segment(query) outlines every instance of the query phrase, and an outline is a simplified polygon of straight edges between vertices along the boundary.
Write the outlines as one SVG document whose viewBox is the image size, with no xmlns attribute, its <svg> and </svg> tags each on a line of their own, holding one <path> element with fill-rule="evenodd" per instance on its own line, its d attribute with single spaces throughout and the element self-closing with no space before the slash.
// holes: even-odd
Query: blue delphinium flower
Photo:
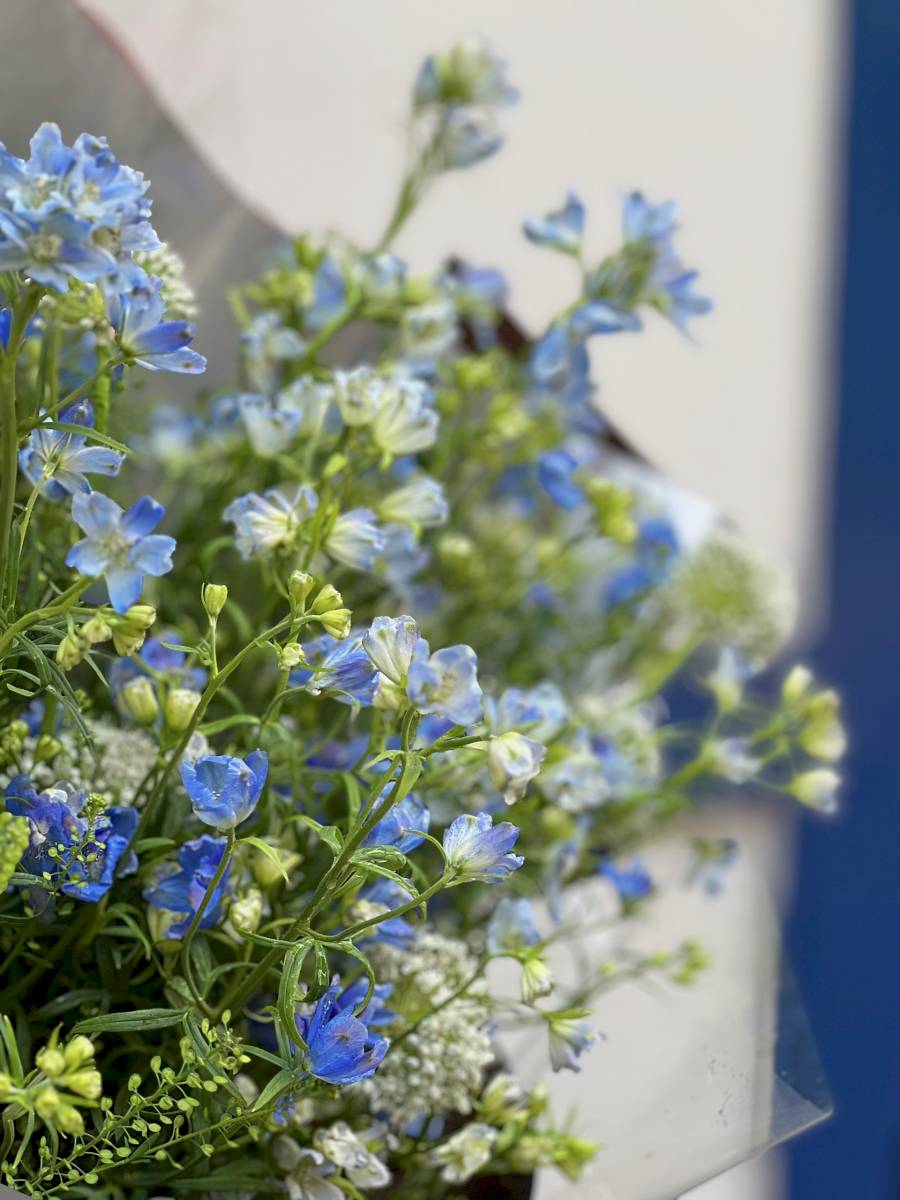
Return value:
<svg viewBox="0 0 900 1200">
<path fill-rule="evenodd" d="M 605 803 L 611 796 L 604 763 L 586 732 L 582 730 L 572 740 L 563 757 L 541 772 L 539 786 L 546 797 L 566 811 L 579 813 Z"/>
<path fill-rule="evenodd" d="M 336 1085 L 350 1084 L 371 1076 L 384 1058 L 389 1044 L 383 1037 L 372 1037 L 363 1021 L 353 1014 L 352 1007 L 339 1007 L 340 980 L 335 977 L 310 1017 L 297 1016 L 297 1027 L 308 1048 L 308 1071 L 315 1077 Z"/>
<path fill-rule="evenodd" d="M 479 880 L 491 883 L 499 881 L 524 864 L 524 858 L 510 852 L 520 833 L 519 829 L 508 822 L 501 822 L 494 826 L 491 816 L 486 813 L 465 814 L 456 818 L 444 833 L 443 844 L 449 867 L 455 870 L 458 879 Z"/>
<path fill-rule="evenodd" d="M 413 899 L 412 893 L 399 884 L 386 878 L 378 878 L 374 883 L 366 886 L 358 894 L 355 911 L 362 920 L 403 907 Z M 416 928 L 403 916 L 397 916 L 381 921 L 366 931 L 365 940 L 376 941 L 401 949 L 409 947 L 416 938 Z"/>
<path fill-rule="evenodd" d="M 518 93 L 509 83 L 506 76 L 507 64 L 496 56 L 482 37 L 473 36 L 462 39 L 447 52 L 430 56 L 422 63 L 414 85 L 413 94 L 414 102 L 417 107 L 439 104 L 455 103 L 481 105 L 490 107 L 508 105 L 516 101 Z"/>
<path fill-rule="evenodd" d="M 407 692 L 410 700 L 419 712 L 447 717 L 460 725 L 471 725 L 482 716 L 482 691 L 477 679 L 477 656 L 470 646 L 458 645 L 439 650 L 432 654 L 425 638 L 418 638 L 408 672 Z"/>
<path fill-rule="evenodd" d="M 404 485 L 385 496 L 378 504 L 378 514 L 385 521 L 410 525 L 413 529 L 428 529 L 445 525 L 449 517 L 449 505 L 441 483 L 427 475 L 419 475 Z"/>
<path fill-rule="evenodd" d="M 514 729 L 528 733 L 538 741 L 545 744 L 553 740 L 564 727 L 569 719 L 569 708 L 559 688 L 553 682 L 545 681 L 530 689 L 508 688 L 501 695 L 498 701 L 490 701 L 486 706 L 491 729 L 499 733 Z"/>
<path fill-rule="evenodd" d="M 490 954 L 499 955 L 522 948 L 537 945 L 541 940 L 539 932 L 535 924 L 531 902 L 524 898 L 503 897 L 498 903 L 488 924 L 486 945 Z"/>
<path fill-rule="evenodd" d="M 245 760 L 225 755 L 208 755 L 194 761 L 184 760 L 180 767 L 181 779 L 190 798 L 195 815 L 203 822 L 221 831 L 233 828 L 242 822 L 254 811 L 266 779 L 268 770 L 268 754 L 262 750 L 254 750 Z"/>
<path fill-rule="evenodd" d="M 441 162 L 445 169 L 466 169 L 494 155 L 503 146 L 503 137 L 490 114 L 454 105 L 448 108 L 440 142 Z"/>
<path fill-rule="evenodd" d="M 295 539 L 302 525 L 318 506 L 318 496 L 308 484 L 299 484 L 292 492 L 279 488 L 270 488 L 261 495 L 249 493 L 237 498 L 225 508 L 223 518 L 234 525 L 237 549 L 245 559 L 265 555 L 283 545 L 290 545 Z"/>
<path fill-rule="evenodd" d="M 723 890 L 727 876 L 737 859 L 739 850 L 738 843 L 729 837 L 718 839 L 694 839 L 693 846 L 696 857 L 688 876 L 687 883 L 699 883 L 710 897 L 718 896 Z"/>
<path fill-rule="evenodd" d="M 377 616 L 362 639 L 363 648 L 379 672 L 394 684 L 405 686 L 415 649 L 420 637 L 416 622 L 411 616 L 403 615 L 396 617 Z"/>
<path fill-rule="evenodd" d="M 599 874 L 614 886 L 622 903 L 627 906 L 649 895 L 653 888 L 652 878 L 638 858 L 634 858 L 630 863 L 618 865 L 608 859 L 600 865 Z"/>
<path fill-rule="evenodd" d="M 384 546 L 384 537 L 374 512 L 366 508 L 357 508 L 340 514 L 335 521 L 326 539 L 324 548 L 331 557 L 346 565 L 362 571 L 371 571 Z"/>
<path fill-rule="evenodd" d="M 281 394 L 273 399 L 255 394 L 241 394 L 234 398 L 245 427 L 250 443 L 255 453 L 262 458 L 272 458 L 284 452 L 297 437 L 301 424 L 301 413 L 298 408 L 284 401 Z"/>
<path fill-rule="evenodd" d="M 166 307 L 162 292 L 162 281 L 136 269 L 128 275 L 126 290 L 119 292 L 107 288 L 106 295 L 107 316 L 115 331 L 117 345 L 126 360 L 152 371 L 168 371 L 202 373 L 206 367 L 206 359 L 190 347 L 195 331 L 193 324 L 183 320 L 166 320 Z"/>
<path fill-rule="evenodd" d="M 546 748 L 540 743 L 515 730 L 511 730 L 491 737 L 488 743 L 487 756 L 488 771 L 492 782 L 501 794 L 505 803 L 510 806 L 523 797 L 530 781 L 537 776 L 547 752 Z"/>
<path fill-rule="evenodd" d="M 680 549 L 677 534 L 672 523 L 662 517 L 652 517 L 639 521 L 637 538 L 633 545 L 635 556 L 634 560 L 614 573 L 606 582 L 604 589 L 604 599 L 607 607 L 615 607 L 641 598 L 668 578 Z"/>
<path fill-rule="evenodd" d="M 578 458 L 563 447 L 541 453 L 538 462 L 538 477 L 540 485 L 550 498 L 560 507 L 568 511 L 578 508 L 585 499 L 583 491 L 574 478 L 575 473 L 581 465 Z"/>
<path fill-rule="evenodd" d="M 581 1068 L 578 1059 L 585 1049 L 589 1048 L 599 1037 L 582 1018 L 567 1012 L 545 1014 L 548 1022 L 550 1062 L 554 1072 L 566 1069 L 578 1072 Z"/>
<path fill-rule="evenodd" d="M 390 982 L 374 985 L 372 996 L 364 1010 L 356 1015 L 366 1026 L 375 1026 L 391 1024 L 396 1018 L 396 1014 L 386 1006 L 395 986 Z M 336 999 L 336 1004 L 339 1011 L 348 1010 L 354 1011 L 364 999 L 368 990 L 368 979 L 363 975 L 347 987 Z"/>
<path fill-rule="evenodd" d="M 41 483 L 42 493 L 49 499 L 59 501 L 78 491 L 89 492 L 91 488 L 86 476 L 90 474 L 116 476 L 125 456 L 104 446 L 88 445 L 86 435 L 46 427 L 38 426 L 31 434 L 19 454 L 19 465 L 26 478 L 34 485 Z M 94 423 L 93 411 L 89 402 L 83 401 L 63 410 L 58 417 L 58 422 L 92 428 Z"/>
<path fill-rule="evenodd" d="M 161 576 L 172 569 L 171 556 L 177 543 L 170 536 L 151 534 L 165 513 L 164 507 L 146 495 L 124 512 L 115 502 L 98 492 L 78 493 L 72 499 L 72 517 L 87 536 L 70 548 L 65 563 L 85 576 L 105 576 L 111 605 L 121 614 L 140 600 L 144 575 Z"/>
<path fill-rule="evenodd" d="M 418 453 L 434 445 L 438 437 L 439 417 L 434 407 L 434 395 L 427 384 L 418 379 L 402 379 L 389 382 L 380 395 L 378 406 L 372 417 L 371 429 L 373 439 L 386 458 Z"/>
<path fill-rule="evenodd" d="M 420 798 L 413 793 L 408 793 L 399 804 L 395 805 L 386 816 L 373 827 L 362 844 L 366 846 L 393 846 L 407 855 L 424 841 L 423 834 L 428 832 L 430 821 L 429 811 Z M 382 801 L 394 785 L 388 785 L 379 796 L 376 804 Z"/>
<path fill-rule="evenodd" d="M 0 208 L 0 271 L 22 270 L 34 281 L 61 291 L 67 290 L 69 276 L 87 282 L 93 282 L 116 267 L 111 254 L 90 243 L 90 225 L 66 212 L 53 213 L 39 220 Z"/>
<path fill-rule="evenodd" d="M 140 817 L 135 809 L 115 806 L 107 807 L 91 821 L 81 815 L 86 801 L 85 794 L 64 780 L 39 794 L 28 776 L 16 776 L 6 788 L 6 811 L 27 818 L 31 829 L 30 843 L 21 863 L 23 871 L 38 876 L 48 874 L 52 879 L 65 878 L 61 889 L 65 894 L 84 901 L 97 902 L 108 892 L 116 875 L 135 870 L 136 862 L 128 850 Z"/>
<path fill-rule="evenodd" d="M 503 272 L 495 268 L 479 267 L 463 263 L 446 280 L 446 285 L 452 290 L 460 316 L 464 317 L 477 349 L 484 352 L 497 344 L 497 330 L 509 293 L 509 284 Z"/>
<path fill-rule="evenodd" d="M 0 307 L 0 346 L 3 350 L 7 349 L 11 329 L 12 319 L 12 311 L 8 308 Z"/>
<path fill-rule="evenodd" d="M 184 843 L 179 849 L 178 856 L 179 868 L 158 881 L 155 886 L 144 892 L 144 899 L 153 907 L 184 915 L 182 919 L 168 927 L 165 937 L 175 940 L 185 935 L 221 862 L 226 846 L 226 839 L 204 835 Z M 212 928 L 219 920 L 219 907 L 227 891 L 231 867 L 229 863 L 199 923 L 199 928 Z"/>
<path fill-rule="evenodd" d="M 553 211 L 543 218 L 527 218 L 522 226 L 525 236 L 534 243 L 546 246 L 568 253 L 575 254 L 579 252 L 585 224 L 585 209 L 578 196 L 573 192 L 569 192 L 564 207 L 557 211 Z"/>
<path fill-rule="evenodd" d="M 303 650 L 310 668 L 299 668 L 290 675 L 291 686 L 303 686 L 313 695 L 326 693 L 345 704 L 370 706 L 374 697 L 377 673 L 371 659 L 364 649 L 362 635 L 357 633 L 340 640 L 326 634 L 304 645 Z"/>
<path fill-rule="evenodd" d="M 305 343 L 296 331 L 283 325 L 281 315 L 275 311 L 265 311 L 256 315 L 241 336 L 241 347 L 246 371 L 252 385 L 264 394 L 274 390 L 279 364 L 298 358 L 305 352 Z"/>
<path fill-rule="evenodd" d="M 321 329 L 341 313 L 346 303 L 346 283 L 343 271 L 339 263 L 327 254 L 318 265 L 314 279 L 314 292 L 313 303 L 303 311 L 304 328 L 314 331 Z"/>
<path fill-rule="evenodd" d="M 623 206 L 623 231 L 626 243 L 644 243 L 652 248 L 653 254 L 643 290 L 643 299 L 656 307 L 682 331 L 686 332 L 687 322 L 691 317 L 708 313 L 714 307 L 709 299 L 694 292 L 693 287 L 699 273 L 683 266 L 673 246 L 672 239 L 677 227 L 677 205 L 671 201 L 656 205 L 649 204 L 640 192 L 633 192 L 626 197 Z"/>
<path fill-rule="evenodd" d="M 645 240 L 657 243 L 664 243 L 673 235 L 677 227 L 677 204 L 673 201 L 667 201 L 657 205 L 650 204 L 640 191 L 633 191 L 624 198 L 622 212 L 622 220 L 623 234 L 626 242 L 641 241 Z"/>
</svg>

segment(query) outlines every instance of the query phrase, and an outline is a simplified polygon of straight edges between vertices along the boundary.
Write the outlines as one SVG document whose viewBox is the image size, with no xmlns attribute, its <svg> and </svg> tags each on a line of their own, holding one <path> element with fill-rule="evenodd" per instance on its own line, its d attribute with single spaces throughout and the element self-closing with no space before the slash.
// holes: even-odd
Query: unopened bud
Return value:
<svg viewBox="0 0 900 1200">
<path fill-rule="evenodd" d="M 262 892 L 257 888 L 250 888 L 242 895 L 232 901 L 229 911 L 229 915 L 232 925 L 238 930 L 253 933 L 258 929 L 261 920 L 263 908 L 263 899 Z"/>
<path fill-rule="evenodd" d="M 72 669 L 81 662 L 88 647 L 76 634 L 68 633 L 63 638 L 57 648 L 55 657 L 57 663 L 64 672 Z"/>
<path fill-rule="evenodd" d="M 108 640 L 112 635 L 112 629 L 107 619 L 98 613 L 93 616 L 81 626 L 80 634 L 83 639 L 92 645 Z"/>
<path fill-rule="evenodd" d="M 285 670 L 290 671 L 300 666 L 308 666 L 307 661 L 301 645 L 296 642 L 288 642 L 279 650 L 279 660 L 281 668 Z"/>
<path fill-rule="evenodd" d="M 145 676 L 140 676 L 131 680 L 122 687 L 120 694 L 120 700 L 122 705 L 131 716 L 140 724 L 149 726 L 155 722 L 159 714 L 159 705 L 155 691 L 150 679 Z"/>
<path fill-rule="evenodd" d="M 89 1100 L 98 1100 L 102 1092 L 102 1080 L 100 1072 L 95 1069 L 82 1069 L 67 1074 L 62 1081 L 66 1088 L 77 1095 Z"/>
<path fill-rule="evenodd" d="M 535 999 L 549 995 L 554 986 L 554 979 L 551 971 L 539 953 L 533 951 L 522 963 L 521 992 L 523 1003 L 532 1004 Z"/>
<path fill-rule="evenodd" d="M 222 611 L 227 600 L 228 590 L 226 585 L 206 583 L 202 591 L 202 602 L 207 613 L 212 620 L 216 619 Z"/>
<path fill-rule="evenodd" d="M 201 698 L 200 693 L 188 688 L 175 688 L 167 693 L 164 703 L 164 718 L 168 727 L 177 732 L 182 732 L 188 728 L 193 718 Z"/>
<path fill-rule="evenodd" d="M 784 704 L 790 707 L 796 705 L 805 695 L 813 682 L 813 673 L 806 667 L 799 664 L 793 667 L 784 680 L 782 687 L 782 697 Z"/>
<path fill-rule="evenodd" d="M 298 570 L 291 573 L 288 588 L 292 611 L 297 612 L 302 612 L 306 600 L 313 588 L 315 581 L 313 577 L 307 573 Z"/>
<path fill-rule="evenodd" d="M 323 628 L 332 636 L 339 639 L 345 637 L 349 633 L 352 614 L 343 604 L 343 599 L 340 592 L 330 584 L 326 584 L 321 588 L 310 609 L 310 613 L 316 616 Z"/>
<path fill-rule="evenodd" d="M 66 1069 L 66 1061 L 63 1053 L 59 1048 L 44 1047 L 35 1055 L 35 1062 L 38 1068 L 50 1077 L 56 1077 L 62 1075 Z"/>
<path fill-rule="evenodd" d="M 61 1131 L 73 1136 L 84 1134 L 84 1123 L 80 1112 L 70 1103 L 63 1101 L 59 1105 L 54 1122 Z"/>
<path fill-rule="evenodd" d="M 147 630 L 154 624 L 157 614 L 155 608 L 150 605 L 142 604 L 130 606 L 124 615 L 128 622 L 137 628 Z"/>
<path fill-rule="evenodd" d="M 77 1035 L 69 1040 L 64 1047 L 65 1062 L 68 1069 L 77 1069 L 94 1058 L 94 1046 L 90 1039 L 83 1035 Z"/>
<path fill-rule="evenodd" d="M 48 1086 L 40 1091 L 35 1101 L 35 1111 L 42 1121 L 52 1121 L 59 1110 L 61 1099 L 55 1088 Z"/>
</svg>

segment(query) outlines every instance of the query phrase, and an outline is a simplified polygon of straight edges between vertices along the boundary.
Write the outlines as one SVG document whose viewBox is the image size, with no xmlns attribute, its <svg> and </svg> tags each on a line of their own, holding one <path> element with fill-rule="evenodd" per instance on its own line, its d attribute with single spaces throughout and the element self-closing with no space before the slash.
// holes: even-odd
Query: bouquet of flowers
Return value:
<svg viewBox="0 0 900 1200">
<path fill-rule="evenodd" d="M 467 41 L 424 62 L 413 87 L 409 166 L 383 239 L 371 250 L 334 237 L 298 237 L 270 270 L 232 295 L 241 341 L 241 379 L 194 410 L 153 403 L 153 371 L 202 374 L 206 360 L 193 348 L 195 303 L 179 257 L 154 232 L 145 179 L 90 133 L 67 145 L 54 124 L 39 127 L 26 160 L 0 146 L 0 939 L 0 1180 L 30 1197 L 292 1197 L 462 1197 L 484 1180 L 554 1166 L 573 1178 L 597 1149 L 575 1127 L 555 1124 L 542 1087 L 527 1089 L 506 1070 L 491 1036 L 498 1021 L 527 1023 L 545 1038 L 552 1070 L 574 1070 L 594 1040 L 602 990 L 645 970 L 687 985 L 706 964 L 698 942 L 667 948 L 641 962 L 604 961 L 576 996 L 558 994 L 545 952 L 565 920 L 565 892 L 581 879 L 603 877 L 627 919 L 654 887 L 634 849 L 713 785 L 753 783 L 826 811 L 833 805 L 843 738 L 836 696 L 795 666 L 776 693 L 750 689 L 789 633 L 790 603 L 780 579 L 723 526 L 687 537 L 665 492 L 614 447 L 592 397 L 588 342 L 637 329 L 654 312 L 680 328 L 710 308 L 675 252 L 676 208 L 633 193 L 624 200 L 622 244 L 597 265 L 582 255 L 585 209 L 577 196 L 523 228 L 527 239 L 572 261 L 573 301 L 530 346 L 508 318 L 502 273 L 458 262 L 418 276 L 390 251 L 394 236 L 443 172 L 470 168 L 499 149 L 498 112 L 515 98 L 504 67 L 481 42 Z M 714 889 L 735 847 L 716 838 L 696 841 L 697 876 Z M 520 965 L 518 994 L 493 995 L 485 967 L 501 956 Z M 698 680 L 703 715 L 681 720 L 672 685 Z"/>
</svg>

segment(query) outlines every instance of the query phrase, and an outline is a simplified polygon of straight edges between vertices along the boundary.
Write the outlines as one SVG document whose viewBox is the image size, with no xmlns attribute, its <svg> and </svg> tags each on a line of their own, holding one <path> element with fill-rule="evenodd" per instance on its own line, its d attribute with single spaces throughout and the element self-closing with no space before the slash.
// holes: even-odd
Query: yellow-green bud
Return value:
<svg viewBox="0 0 900 1200">
<path fill-rule="evenodd" d="M 4 891 L 29 844 L 30 838 L 30 825 L 27 818 L 0 811 L 0 892 Z"/>
<path fill-rule="evenodd" d="M 807 806 L 829 814 L 835 812 L 837 807 L 836 794 L 841 781 L 839 774 L 828 768 L 815 768 L 795 776 L 788 790 L 801 803 Z"/>
<path fill-rule="evenodd" d="M 325 630 L 335 638 L 341 638 L 346 636 L 350 629 L 351 619 L 351 612 L 343 604 L 343 600 L 340 592 L 330 584 L 325 584 L 318 593 L 309 610 L 311 614 L 315 615 Z"/>
<path fill-rule="evenodd" d="M 352 621 L 352 612 L 346 608 L 340 608 L 322 615 L 318 619 L 326 633 L 337 639 L 343 639 L 349 634 Z"/>
<path fill-rule="evenodd" d="M 258 929 L 261 920 L 263 908 L 263 894 L 258 888 L 249 888 L 241 895 L 232 901 L 229 910 L 229 917 L 232 925 L 238 930 L 253 933 Z"/>
<path fill-rule="evenodd" d="M 125 619 L 136 628 L 147 630 L 154 624 L 157 614 L 155 608 L 149 605 L 143 604 L 130 606 L 124 615 Z"/>
<path fill-rule="evenodd" d="M 812 697 L 809 701 L 806 710 L 806 723 L 798 739 L 800 746 L 812 757 L 827 761 L 835 761 L 844 754 L 846 747 L 846 737 L 839 718 L 839 696 L 832 690 L 825 690 Z"/>
<path fill-rule="evenodd" d="M 62 751 L 63 745 L 59 739 L 49 734 L 41 734 L 38 738 L 34 751 L 33 762 L 36 764 L 40 762 L 50 762 Z"/>
<path fill-rule="evenodd" d="M 61 1099 L 59 1094 L 55 1088 L 50 1085 L 41 1089 L 36 1098 L 34 1104 L 35 1111 L 42 1121 L 52 1121 L 60 1108 Z"/>
<path fill-rule="evenodd" d="M 57 1127 L 63 1132 L 73 1136 L 84 1134 L 84 1123 L 80 1112 L 70 1103 L 62 1101 L 59 1105 L 54 1122 Z"/>
<path fill-rule="evenodd" d="M 289 671 L 299 666 L 304 666 L 308 665 L 301 645 L 296 642 L 288 642 L 279 650 L 279 661 L 282 669 Z"/>
<path fill-rule="evenodd" d="M 107 619 L 98 612 L 82 625 L 80 629 L 80 634 L 82 638 L 92 645 L 108 640 L 112 635 L 112 629 Z"/>
<path fill-rule="evenodd" d="M 228 590 L 226 585 L 206 583 L 202 591 L 202 600 L 205 610 L 210 618 L 214 620 L 220 615 L 227 601 Z"/>
<path fill-rule="evenodd" d="M 199 704 L 201 699 L 201 694 L 191 689 L 183 688 L 176 688 L 169 691 L 165 698 L 164 705 L 164 718 L 168 727 L 177 732 L 182 732 L 188 728 Z"/>
<path fill-rule="evenodd" d="M 86 1099 L 93 1100 L 99 1099 L 102 1093 L 102 1080 L 100 1072 L 95 1069 L 81 1069 L 68 1074 L 63 1078 L 62 1083 L 70 1091 Z"/>
<path fill-rule="evenodd" d="M 554 979 L 552 973 L 539 952 L 533 952 L 522 962 L 521 993 L 523 1002 L 530 1005 L 538 998 L 549 995 L 554 986 Z"/>
<path fill-rule="evenodd" d="M 62 1075 L 66 1069 L 66 1061 L 62 1050 L 54 1047 L 44 1047 L 35 1055 L 35 1063 L 39 1069 L 52 1078 Z"/>
<path fill-rule="evenodd" d="M 254 847 L 250 859 L 250 870 L 256 883 L 262 888 L 266 888 L 283 879 L 283 874 L 269 856 Z M 293 870 L 302 860 L 302 856 L 295 851 L 282 848 L 274 839 L 265 839 L 275 851 L 285 871 L 290 875 Z"/>
<path fill-rule="evenodd" d="M 94 1056 L 94 1046 L 90 1039 L 83 1035 L 77 1035 L 68 1041 L 64 1047 L 64 1052 L 67 1069 L 76 1069 L 93 1060 Z"/>
<path fill-rule="evenodd" d="M 120 693 L 121 703 L 127 711 L 140 725 L 153 725 L 159 714 L 159 706 L 155 690 L 151 681 L 145 676 L 138 676 L 125 684 Z"/>
<path fill-rule="evenodd" d="M 288 587 L 292 611 L 298 612 L 302 611 L 306 600 L 313 588 L 315 582 L 314 577 L 307 573 L 297 570 L 290 575 Z"/>
<path fill-rule="evenodd" d="M 67 633 L 58 645 L 56 653 L 56 662 L 64 672 L 72 669 L 81 662 L 88 647 L 76 634 Z"/>
<path fill-rule="evenodd" d="M 167 932 L 178 920 L 178 914 L 171 911 L 154 907 L 148 907 L 146 915 L 147 919 L 148 930 L 155 949 L 164 957 L 175 957 L 181 952 L 181 940 L 166 937 Z"/>
<path fill-rule="evenodd" d="M 802 700 L 810 688 L 813 678 L 812 672 L 805 666 L 798 664 L 793 667 L 784 680 L 782 687 L 782 699 L 786 706 L 793 707 Z"/>
</svg>

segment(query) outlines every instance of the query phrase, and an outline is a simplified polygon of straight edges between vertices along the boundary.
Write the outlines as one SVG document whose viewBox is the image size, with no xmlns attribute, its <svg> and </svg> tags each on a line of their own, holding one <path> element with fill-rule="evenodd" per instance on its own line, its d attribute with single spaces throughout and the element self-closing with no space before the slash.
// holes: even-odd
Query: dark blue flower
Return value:
<svg viewBox="0 0 900 1200">
<path fill-rule="evenodd" d="M 129 277 L 126 290 L 122 292 L 108 290 L 106 304 L 108 318 L 116 333 L 116 339 L 122 353 L 127 360 L 150 370 L 202 373 L 206 367 L 206 359 L 190 348 L 195 332 L 194 326 L 185 320 L 165 320 L 166 306 L 162 294 L 162 280 L 147 276 L 137 268 Z"/>
<path fill-rule="evenodd" d="M 340 641 L 326 634 L 303 646 L 304 652 L 311 669 L 301 668 L 290 674 L 291 686 L 303 686 L 314 695 L 326 693 L 343 703 L 368 706 L 372 704 L 378 672 L 363 646 L 363 636 L 355 633 Z"/>
<path fill-rule="evenodd" d="M 194 761 L 184 760 L 180 767 L 181 779 L 190 798 L 195 815 L 202 821 L 220 831 L 231 829 L 242 822 L 254 811 L 266 779 L 268 770 L 268 754 L 262 750 L 254 750 L 245 760 L 225 755 L 208 755 Z"/>
<path fill-rule="evenodd" d="M 135 809 L 113 806 L 105 809 L 91 821 L 81 815 L 87 797 L 65 781 L 39 794 L 27 776 L 17 776 L 6 788 L 6 811 L 28 818 L 31 828 L 31 841 L 21 864 L 24 871 L 38 876 L 49 874 L 51 878 L 66 877 L 61 889 L 67 895 L 89 902 L 99 901 L 111 888 L 115 877 L 136 868 L 136 860 L 127 850 L 137 828 L 139 815 Z"/>
<path fill-rule="evenodd" d="M 424 841 L 422 834 L 429 832 L 430 814 L 424 803 L 414 793 L 408 793 L 400 803 L 394 806 L 386 816 L 374 826 L 362 844 L 366 846 L 393 846 L 405 854 L 411 852 Z M 388 785 L 376 802 L 376 806 L 385 797 L 393 785 Z"/>
<path fill-rule="evenodd" d="M 145 891 L 144 898 L 151 906 L 184 915 L 182 919 L 168 927 L 165 937 L 175 940 L 185 935 L 219 866 L 226 847 L 226 839 L 204 835 L 199 838 L 183 843 L 178 852 L 179 869 L 163 878 L 152 888 Z M 219 918 L 219 906 L 226 892 L 231 868 L 229 863 L 207 906 L 198 927 L 205 929 L 214 926 Z"/>
<path fill-rule="evenodd" d="M 12 316 L 11 310 L 7 308 L 0 308 L 0 346 L 5 350 L 8 346 L 9 337 L 11 328 Z"/>
<path fill-rule="evenodd" d="M 35 485 L 41 484 L 42 493 L 52 500 L 61 500 L 77 492 L 90 492 L 91 487 L 86 476 L 90 474 L 117 476 L 124 455 L 104 446 L 86 444 L 88 436 L 38 425 L 19 452 L 19 465 L 26 478 Z M 83 401 L 62 411 L 58 418 L 59 422 L 81 426 L 90 431 L 94 423 L 93 410 L 89 402 Z"/>
<path fill-rule="evenodd" d="M 608 860 L 601 864 L 599 873 L 614 886 L 623 904 L 628 905 L 648 895 L 653 890 L 653 881 L 641 862 L 635 858 L 630 863 L 619 866 Z"/>
<path fill-rule="evenodd" d="M 70 548 L 65 563 L 86 576 L 105 576 L 111 605 L 121 614 L 140 600 L 144 575 L 161 576 L 172 569 L 171 557 L 176 545 L 175 540 L 167 535 L 155 535 L 151 532 L 166 513 L 164 507 L 146 495 L 125 512 L 112 500 L 97 492 L 79 493 L 72 498 L 72 518 L 88 536 Z"/>
<path fill-rule="evenodd" d="M 340 1085 L 350 1084 L 371 1076 L 384 1058 L 389 1044 L 385 1038 L 371 1036 L 365 1023 L 353 1014 L 352 1007 L 341 1007 L 338 998 L 340 991 L 340 980 L 335 976 L 330 986 L 318 1002 L 311 1017 L 297 1017 L 297 1027 L 308 1048 L 307 1066 L 310 1074 L 329 1083 Z"/>
<path fill-rule="evenodd" d="M 641 598 L 665 581 L 669 575 L 680 549 L 677 534 L 671 522 L 661 516 L 643 519 L 638 526 L 638 535 L 633 547 L 635 554 L 634 560 L 617 571 L 607 580 L 604 590 L 604 599 L 607 607 L 613 608 Z"/>
</svg>

